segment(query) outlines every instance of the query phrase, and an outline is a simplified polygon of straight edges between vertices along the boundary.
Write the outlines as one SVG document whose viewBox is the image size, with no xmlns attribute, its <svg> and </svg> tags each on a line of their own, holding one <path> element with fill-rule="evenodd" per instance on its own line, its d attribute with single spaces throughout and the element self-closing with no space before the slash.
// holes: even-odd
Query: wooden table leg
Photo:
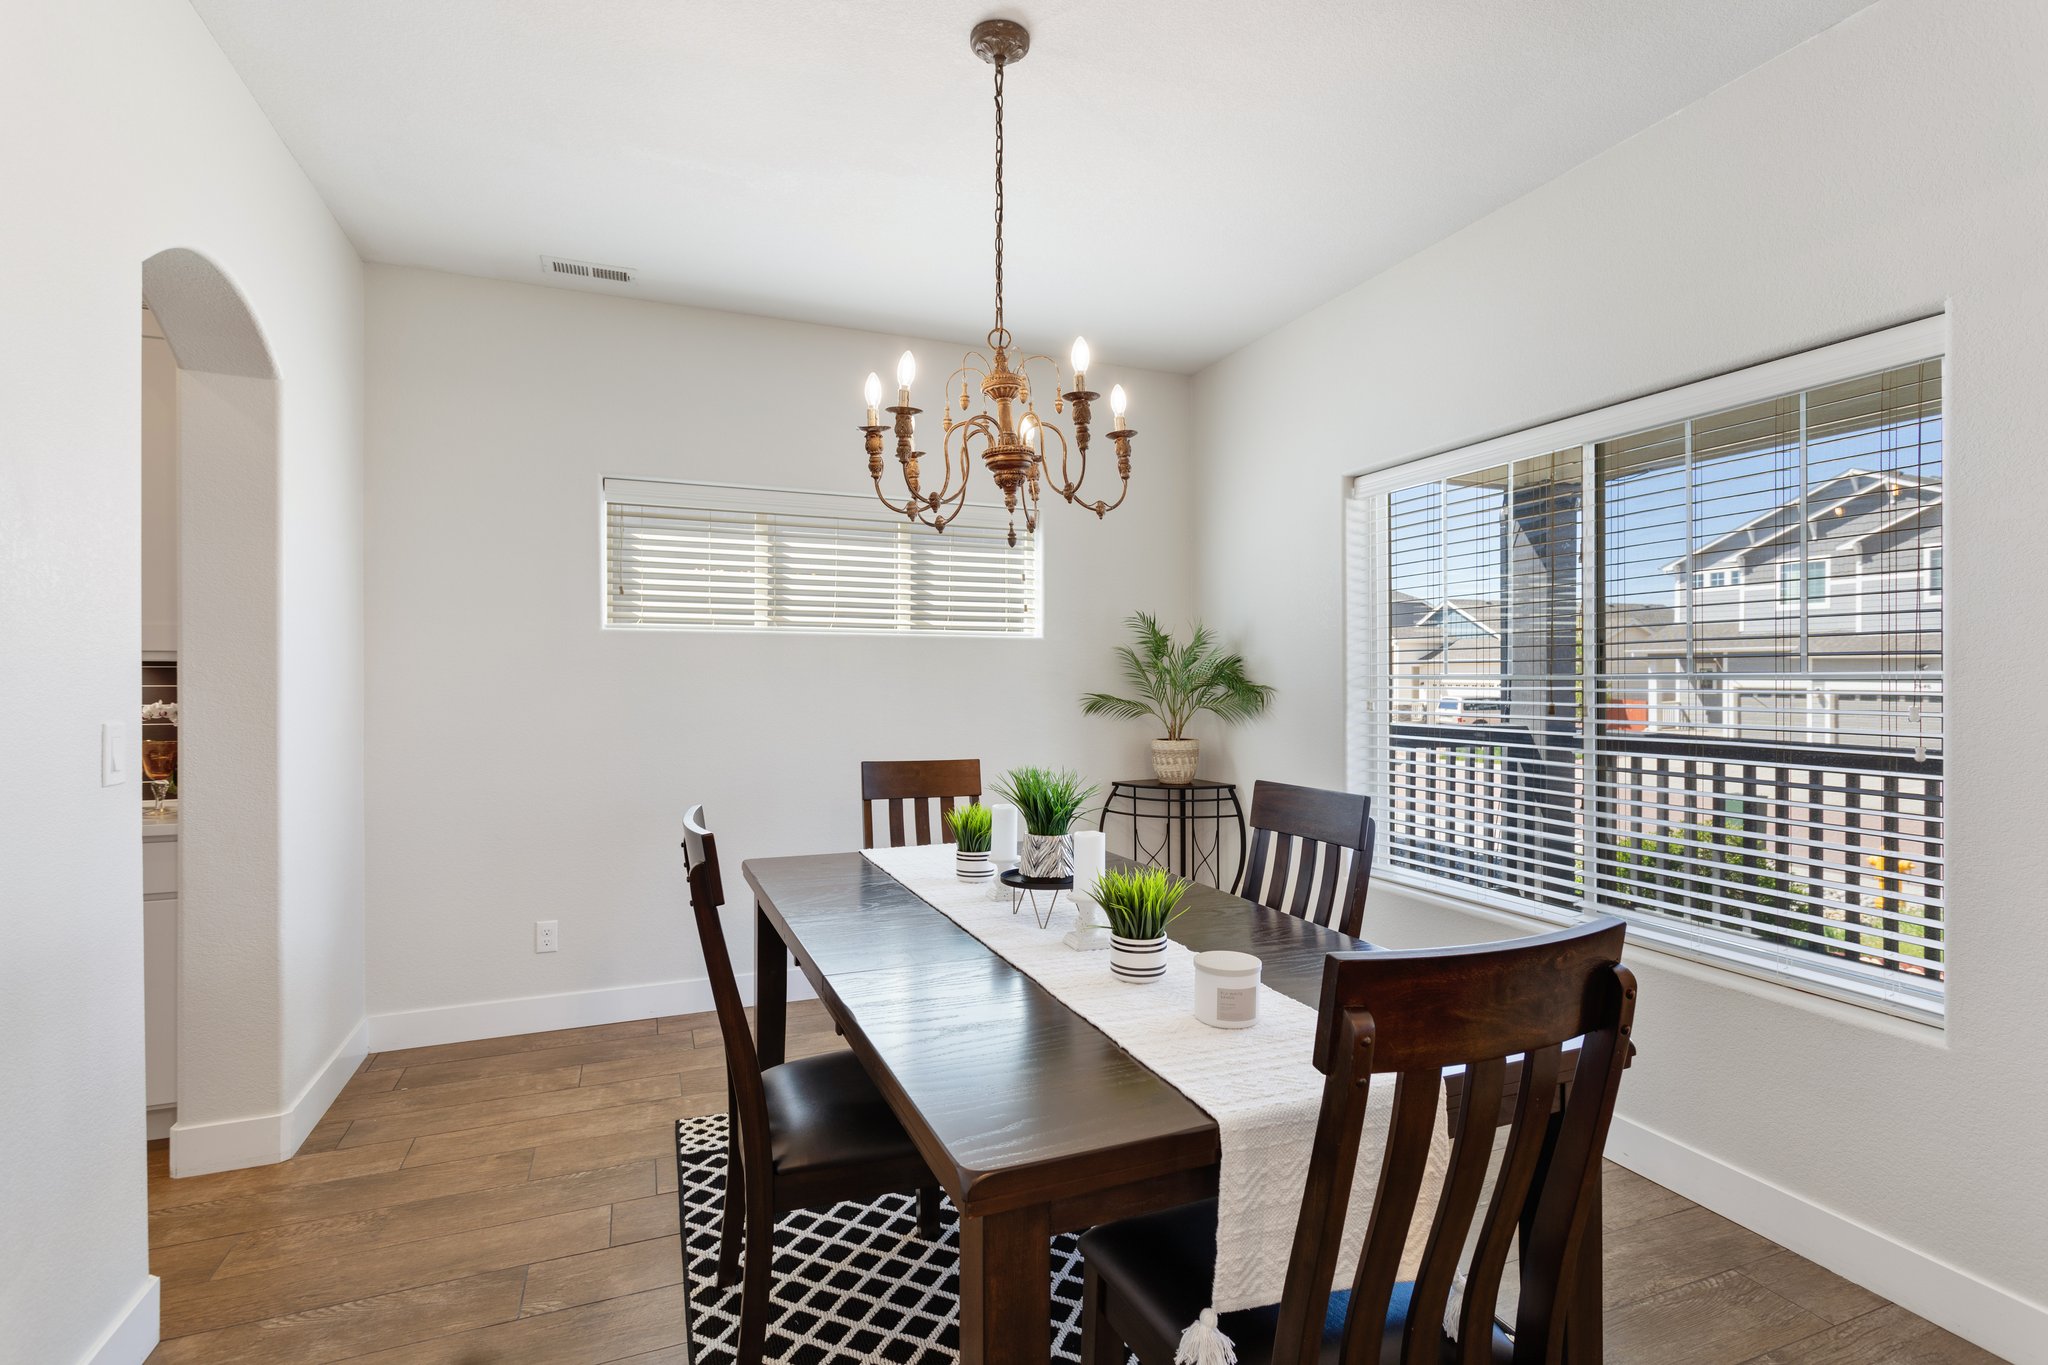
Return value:
<svg viewBox="0 0 2048 1365">
<path fill-rule="evenodd" d="M 1051 1359 L 1049 1211 L 1041 1205 L 988 1216 L 963 1215 L 960 1221 L 960 1360 L 963 1365 L 1043 1365 Z"/>
<path fill-rule="evenodd" d="M 757 907 L 755 971 L 756 985 L 756 1046 L 760 1065 L 765 1069 L 782 1063 L 785 1059 L 787 1000 L 787 949 L 768 916 Z"/>
</svg>

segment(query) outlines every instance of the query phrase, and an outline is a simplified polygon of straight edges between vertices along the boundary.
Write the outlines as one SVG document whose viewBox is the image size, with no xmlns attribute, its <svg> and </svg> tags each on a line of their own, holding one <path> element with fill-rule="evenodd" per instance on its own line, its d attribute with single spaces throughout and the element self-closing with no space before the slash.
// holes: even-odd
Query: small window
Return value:
<svg viewBox="0 0 2048 1365">
<path fill-rule="evenodd" d="M 1942 589 L 1942 547 L 1932 547 L 1923 549 L 1921 553 L 1921 589 L 1923 593 L 1938 597 Z"/>
<path fill-rule="evenodd" d="M 1807 601 L 1825 601 L 1828 595 L 1829 581 L 1829 562 L 1823 558 L 1806 561 L 1804 575 Z M 1779 601 L 1788 606 L 1796 605 L 1798 598 L 1798 586 L 1801 576 L 1798 560 L 1780 563 L 1778 570 L 1779 586 Z"/>
<path fill-rule="evenodd" d="M 606 479 L 603 484 L 605 597 L 602 622 L 608 628 L 1039 637 L 1041 633 L 1040 547 L 1035 536 L 1020 529 L 1010 546 L 1008 516 L 1001 508 L 969 505 L 941 533 L 891 514 L 870 497 L 837 493 L 764 489 L 714 484 Z"/>
</svg>

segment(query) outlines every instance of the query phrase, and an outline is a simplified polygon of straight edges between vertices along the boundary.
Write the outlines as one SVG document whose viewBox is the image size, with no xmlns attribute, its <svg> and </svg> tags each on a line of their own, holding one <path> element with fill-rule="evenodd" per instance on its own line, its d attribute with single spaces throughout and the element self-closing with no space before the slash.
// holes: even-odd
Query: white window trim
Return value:
<svg viewBox="0 0 2048 1365">
<path fill-rule="evenodd" d="M 768 485 L 709 482 L 644 475 L 605 475 L 598 480 L 595 509 L 599 542 L 596 576 L 599 629 L 624 634 L 711 634 L 745 636 L 809 636 L 978 640 L 990 643 L 1044 639 L 1045 591 L 1043 524 L 1029 536 L 1033 565 L 1033 628 L 1027 632 L 970 631 L 922 628 L 890 628 L 614 623 L 610 618 L 610 570 L 608 506 L 612 501 L 678 502 L 697 507 L 751 509 L 762 496 L 846 500 L 850 511 L 857 503 L 862 516 L 888 512 L 869 494 Z M 1009 516 L 1000 504 L 969 502 L 964 507 L 996 518 Z M 927 535 L 943 534 L 926 528 L 917 528 Z"/>
<path fill-rule="evenodd" d="M 1943 555 L 1944 546 L 1922 548 L 1919 553 L 1919 566 L 1917 574 L 1917 584 L 1922 604 L 1939 604 L 1941 597 L 1941 588 L 1934 583 L 1934 575 L 1942 571 L 1941 566 L 1931 562 L 1933 557 Z"/>
<path fill-rule="evenodd" d="M 1353 580 L 1362 580 L 1369 601 L 1383 596 L 1383 573 L 1374 554 L 1366 556 L 1363 573 L 1355 562 L 1367 499 L 1413 486 L 1578 445 L 1586 447 L 1697 417 L 1939 357 L 1942 361 L 1943 413 L 1946 421 L 1951 378 L 1949 318 L 1941 314 L 1557 420 L 1545 425 L 1356 472 L 1344 479 L 1347 519 L 1344 611 L 1347 625 L 1345 696 L 1348 714 L 1357 693 L 1350 676 L 1366 649 L 1384 662 L 1384 640 L 1365 621 L 1375 613 L 1353 611 Z M 1889 988 L 1887 978 L 1865 984 L 1852 975 L 1801 970 L 1797 963 L 1745 952 L 1734 939 L 1702 941 L 1676 927 L 1628 919 L 1630 942 L 1769 983 L 1830 998 L 1939 1029 L 1946 1027 L 1946 988 L 1939 995 Z M 1582 911 L 1555 909 L 1474 887 L 1447 888 L 1447 883 L 1390 867 L 1374 873 L 1410 893 L 1456 909 L 1482 908 L 1486 913 L 1547 925 L 1583 923 Z M 1371 792 L 1369 756 L 1361 752 L 1360 735 L 1367 727 L 1347 714 L 1347 771 L 1350 789 Z M 1767 589 L 1774 607 L 1798 607 L 1777 602 L 1775 581 Z"/>
<path fill-rule="evenodd" d="M 1490 466 L 1586 443 L 1612 440 L 1698 416 L 1948 354 L 1949 332 L 1947 315 L 1939 315 L 1806 352 L 1561 419 L 1541 426 L 1353 473 L 1347 482 L 1356 495 L 1384 493 L 1474 467 Z"/>
</svg>

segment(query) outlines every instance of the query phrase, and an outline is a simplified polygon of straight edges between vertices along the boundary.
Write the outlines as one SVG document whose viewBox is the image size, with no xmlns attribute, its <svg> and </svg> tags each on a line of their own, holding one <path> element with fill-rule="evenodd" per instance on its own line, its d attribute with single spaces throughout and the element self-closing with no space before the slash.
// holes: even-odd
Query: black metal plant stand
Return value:
<svg viewBox="0 0 2048 1365">
<path fill-rule="evenodd" d="M 1027 897 L 1038 925 L 1042 929 L 1049 926 L 1053 912 L 1057 907 L 1060 891 L 1072 891 L 1075 879 L 1071 875 L 1053 878 L 1027 877 L 1017 869 L 1011 868 L 1001 873 L 999 880 L 1011 890 L 1012 913 L 1016 914 Z M 1039 900 L 1042 894 L 1047 898 L 1043 901 Z"/>
<path fill-rule="evenodd" d="M 1167 784 L 1155 779 L 1115 780 L 1098 815 L 1098 827 L 1108 836 L 1113 819 L 1129 819 L 1131 836 L 1129 857 L 1135 862 L 1164 869 L 1176 875 L 1226 889 L 1234 888 L 1243 876 L 1247 827 L 1234 783 L 1198 780 L 1183 784 Z M 1225 828 L 1232 819 L 1236 827 L 1236 869 L 1230 881 L 1221 880 Z M 1154 837 L 1147 838 L 1147 825 L 1154 827 Z"/>
</svg>

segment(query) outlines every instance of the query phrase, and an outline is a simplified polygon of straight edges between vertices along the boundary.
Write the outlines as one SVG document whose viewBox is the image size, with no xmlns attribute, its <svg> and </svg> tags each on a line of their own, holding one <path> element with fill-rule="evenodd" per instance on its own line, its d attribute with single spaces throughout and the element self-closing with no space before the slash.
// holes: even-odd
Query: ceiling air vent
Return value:
<svg viewBox="0 0 2048 1365">
<path fill-rule="evenodd" d="M 546 255 L 540 257 L 542 268 L 551 274 L 623 284 L 633 282 L 633 272 L 630 268 L 602 265 Z"/>
</svg>

